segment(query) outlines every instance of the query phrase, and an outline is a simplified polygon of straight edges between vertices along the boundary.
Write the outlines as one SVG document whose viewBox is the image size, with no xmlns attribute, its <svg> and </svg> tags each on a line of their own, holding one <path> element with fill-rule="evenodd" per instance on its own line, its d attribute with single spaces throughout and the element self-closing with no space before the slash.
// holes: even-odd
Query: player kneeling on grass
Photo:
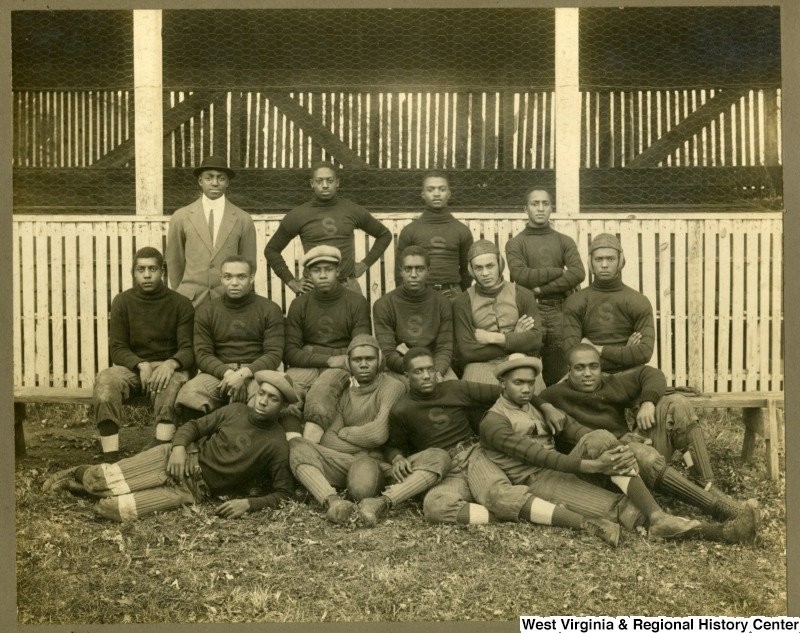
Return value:
<svg viewBox="0 0 800 633">
<path fill-rule="evenodd" d="M 216 508 L 216 513 L 227 518 L 239 517 L 247 512 L 276 507 L 294 493 L 294 482 L 289 467 L 287 439 L 278 417 L 286 405 L 297 401 L 297 396 L 290 382 L 279 371 L 263 370 L 255 373 L 254 378 L 259 386 L 252 408 L 242 403 L 233 403 L 195 420 L 190 421 L 177 430 L 170 445 L 160 445 L 112 464 L 83 465 L 60 471 L 46 480 L 43 491 L 66 489 L 76 494 L 100 497 L 94 508 L 100 516 L 117 521 L 136 519 L 153 512 L 201 502 L 216 494 L 233 494 L 247 490 L 256 479 L 267 485 L 270 492 L 262 496 L 227 500 Z M 199 449 L 196 455 L 187 455 L 187 446 L 198 441 Z"/>
<path fill-rule="evenodd" d="M 350 469 L 362 458 L 382 461 L 381 447 L 388 438 L 388 418 L 391 407 L 405 391 L 404 385 L 398 380 L 383 372 L 383 363 L 379 343 L 373 336 L 362 334 L 354 337 L 347 348 L 347 365 L 352 381 L 339 400 L 330 426 L 324 433 L 318 444 L 307 438 L 293 438 L 290 442 L 290 464 L 294 475 L 326 510 L 326 518 L 333 523 L 347 523 L 357 509 L 354 502 L 338 497 L 336 489 L 346 488 Z M 385 476 L 391 472 L 391 465 L 383 463 L 381 467 Z"/>
<path fill-rule="evenodd" d="M 480 423 L 480 434 L 485 456 L 503 471 L 504 476 L 484 488 L 484 504 L 501 519 L 534 519 L 538 511 L 534 498 L 540 497 L 584 515 L 610 519 L 630 529 L 643 523 L 649 525 L 649 536 L 659 538 L 694 536 L 716 541 L 741 542 L 752 540 L 755 534 L 755 520 L 751 513 L 743 514 L 723 524 L 702 522 L 673 516 L 663 511 L 638 475 L 636 458 L 630 448 L 605 429 L 591 430 L 568 416 L 562 429 L 547 425 L 540 413 L 530 402 L 535 380 L 542 367 L 540 359 L 514 353 L 494 370 L 501 385 L 502 395 Z M 613 493 L 577 475 L 607 476 L 623 495 Z M 557 434 L 575 447 L 568 455 L 560 453 L 555 449 L 554 438 Z"/>
</svg>

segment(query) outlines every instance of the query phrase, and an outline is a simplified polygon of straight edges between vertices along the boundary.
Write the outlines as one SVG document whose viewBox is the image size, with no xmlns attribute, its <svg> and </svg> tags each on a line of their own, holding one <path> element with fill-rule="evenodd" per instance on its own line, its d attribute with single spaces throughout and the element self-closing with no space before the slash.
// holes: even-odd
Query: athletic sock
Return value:
<svg viewBox="0 0 800 633">
<path fill-rule="evenodd" d="M 100 441 L 103 454 L 103 461 L 110 463 L 119 459 L 119 426 L 115 421 L 106 419 L 98 422 L 97 426 L 100 437 Z"/>
<path fill-rule="evenodd" d="M 336 491 L 329 483 L 320 469 L 309 464 L 300 464 L 296 469 L 296 477 L 303 485 L 314 497 L 321 505 L 330 495 L 336 495 Z"/>
<path fill-rule="evenodd" d="M 653 513 L 661 510 L 661 508 L 648 489 L 641 478 L 638 476 L 628 478 L 627 490 L 626 494 L 628 498 L 639 511 L 646 517 L 650 517 Z"/>
<path fill-rule="evenodd" d="M 457 512 L 456 522 L 463 524 L 485 524 L 496 521 L 496 518 L 489 512 L 487 508 L 481 505 L 472 503 L 467 503 Z"/>
<path fill-rule="evenodd" d="M 710 458 L 701 426 L 697 423 L 691 425 L 687 432 L 687 438 L 690 451 L 690 457 L 693 463 L 692 469 L 703 486 L 714 480 L 714 476 Z"/>
<path fill-rule="evenodd" d="M 714 507 L 715 497 L 708 491 L 692 482 L 673 467 L 667 466 L 660 477 L 657 479 L 658 489 L 705 511 L 714 512 Z"/>
<path fill-rule="evenodd" d="M 434 472 L 423 470 L 417 470 L 408 475 L 404 480 L 389 487 L 383 494 L 391 503 L 394 506 L 430 488 L 440 477 Z"/>
</svg>

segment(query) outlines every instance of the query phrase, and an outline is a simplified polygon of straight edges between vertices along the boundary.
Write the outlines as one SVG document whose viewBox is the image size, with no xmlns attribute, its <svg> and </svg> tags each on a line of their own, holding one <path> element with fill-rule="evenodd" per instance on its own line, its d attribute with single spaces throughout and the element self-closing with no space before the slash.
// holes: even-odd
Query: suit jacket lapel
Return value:
<svg viewBox="0 0 800 633">
<path fill-rule="evenodd" d="M 232 205 L 226 200 L 224 212 L 214 245 L 212 253 L 212 257 L 216 255 L 220 248 L 224 245 L 234 226 L 236 221 L 234 211 L 231 207 Z"/>
<path fill-rule="evenodd" d="M 201 200 L 198 199 L 190 213 L 188 215 L 188 219 L 198 233 L 201 239 L 210 252 L 213 250 L 209 233 L 208 223 L 205 218 Z"/>
</svg>

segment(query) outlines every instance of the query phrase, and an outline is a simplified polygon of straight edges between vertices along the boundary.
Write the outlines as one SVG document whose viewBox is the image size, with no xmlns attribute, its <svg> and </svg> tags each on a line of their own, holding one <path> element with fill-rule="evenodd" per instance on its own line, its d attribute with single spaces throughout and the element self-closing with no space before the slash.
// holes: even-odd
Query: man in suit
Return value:
<svg viewBox="0 0 800 633">
<path fill-rule="evenodd" d="M 238 255 L 252 262 L 256 262 L 256 236 L 254 224 L 250 215 L 228 201 L 225 194 L 230 181 L 235 175 L 222 157 L 209 156 L 193 172 L 203 193 L 195 202 L 176 211 L 170 219 L 166 256 L 170 287 L 190 299 L 196 309 L 208 298 L 221 296 L 224 292 L 220 286 L 220 265 L 228 256 Z"/>
</svg>

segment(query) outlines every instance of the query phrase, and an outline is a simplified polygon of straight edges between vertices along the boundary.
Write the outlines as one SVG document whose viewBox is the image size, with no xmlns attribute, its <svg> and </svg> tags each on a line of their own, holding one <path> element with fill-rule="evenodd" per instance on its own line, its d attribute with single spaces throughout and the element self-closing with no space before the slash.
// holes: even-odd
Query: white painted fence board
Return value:
<svg viewBox="0 0 800 633">
<path fill-rule="evenodd" d="M 64 317 L 64 281 L 63 258 L 63 246 L 62 241 L 63 229 L 59 226 L 57 231 L 54 225 L 49 223 L 46 225 L 51 234 L 51 247 L 50 304 L 52 324 L 53 357 L 52 362 L 52 380 L 54 386 L 61 386 L 65 384 Z"/>
<path fill-rule="evenodd" d="M 675 237 L 673 258 L 674 272 L 674 342 L 675 376 L 676 384 L 683 385 L 687 384 L 687 289 L 687 252 L 686 248 L 687 234 L 687 227 L 685 223 L 676 222 L 674 224 L 674 233 Z"/>
<path fill-rule="evenodd" d="M 94 264 L 95 258 L 93 245 L 92 226 L 84 224 L 78 227 L 78 234 L 80 266 L 78 281 L 79 293 L 80 351 L 80 376 L 81 384 L 87 384 L 92 381 L 96 373 L 95 352 L 95 316 L 94 295 L 95 275 Z"/>
<path fill-rule="evenodd" d="M 719 290 L 717 283 L 718 263 L 718 256 L 717 237 L 719 233 L 718 222 L 713 222 L 704 233 L 703 237 L 704 245 L 704 254 L 703 259 L 704 275 L 702 291 L 703 305 L 703 336 L 701 341 L 703 348 L 702 358 L 703 370 L 703 391 L 711 391 L 715 390 L 716 371 L 715 367 L 716 355 L 715 344 L 717 339 L 715 334 L 715 330 L 718 320 L 717 305 Z"/>
<path fill-rule="evenodd" d="M 731 235 L 733 228 L 731 221 L 719 221 L 719 286 L 717 294 L 718 300 L 718 330 L 717 339 L 719 343 L 717 350 L 716 369 L 717 378 L 716 385 L 716 391 L 728 391 L 730 375 L 729 367 L 730 353 L 729 339 L 731 320 L 730 316 L 731 304 Z"/>
<path fill-rule="evenodd" d="M 773 245 L 772 264 L 773 268 L 772 289 L 771 324 L 771 342 L 770 351 L 771 365 L 770 369 L 771 379 L 770 389 L 777 391 L 782 389 L 783 379 L 782 346 L 782 329 L 783 324 L 782 313 L 782 266 L 783 248 L 782 239 L 783 231 L 782 222 L 778 220 L 773 220 L 771 233 L 773 237 Z"/>
<path fill-rule="evenodd" d="M 23 377 L 22 336 L 22 328 L 23 316 L 21 312 L 21 300 L 19 295 L 21 288 L 21 250 L 19 246 L 20 233 L 25 231 L 25 224 L 13 224 L 12 231 L 12 277 L 13 299 L 13 377 L 15 386 L 24 384 Z"/>
<path fill-rule="evenodd" d="M 96 265 L 94 291 L 96 307 L 96 321 L 97 371 L 106 368 L 109 364 L 108 324 L 109 308 L 107 288 L 108 284 L 108 242 L 107 238 L 108 230 L 108 223 L 103 223 L 101 232 L 96 232 L 95 249 Z"/>
<path fill-rule="evenodd" d="M 659 299 L 656 289 L 656 236 L 655 232 L 643 232 L 641 239 L 642 244 L 641 259 L 641 267 L 642 273 L 641 286 L 641 290 L 645 296 L 649 298 L 653 306 L 654 316 L 656 319 L 656 326 L 655 339 L 653 353 L 651 360 L 648 364 L 654 367 L 659 367 L 659 321 L 658 316 L 660 312 Z"/>
<path fill-rule="evenodd" d="M 674 326 L 673 317 L 673 288 L 671 280 L 671 260 L 672 249 L 671 242 L 674 225 L 674 221 L 663 221 L 659 227 L 659 241 L 658 248 L 659 274 L 660 334 L 660 343 L 661 351 L 660 368 L 665 374 L 669 383 L 674 379 L 675 373 L 674 360 L 673 331 Z"/>
<path fill-rule="evenodd" d="M 688 226 L 687 281 L 687 319 L 688 365 L 687 384 L 689 384 L 689 375 L 694 382 L 691 386 L 706 389 L 703 380 L 703 343 L 704 339 L 703 302 L 703 247 L 702 223 L 695 221 L 689 221 Z"/>
<path fill-rule="evenodd" d="M 80 387 L 79 364 L 78 356 L 79 352 L 78 291 L 77 225 L 73 223 L 66 223 L 64 229 L 65 299 L 66 360 L 66 387 Z"/>
<path fill-rule="evenodd" d="M 733 235 L 732 271 L 731 286 L 732 290 L 731 297 L 731 334 L 732 338 L 731 353 L 731 371 L 732 391 L 742 391 L 744 378 L 744 325 L 745 313 L 744 309 L 745 271 L 744 235 L 746 231 L 739 229 Z"/>
<path fill-rule="evenodd" d="M 768 354 L 770 329 L 770 290 L 771 246 L 772 236 L 768 233 L 763 231 L 759 233 L 760 241 L 759 284 L 759 318 L 758 323 L 759 337 L 758 346 L 759 368 L 759 389 L 767 390 L 769 386 L 770 359 Z"/>
<path fill-rule="evenodd" d="M 35 267 L 36 274 L 35 279 L 36 308 L 34 313 L 36 334 L 35 349 L 36 384 L 40 386 L 50 386 L 50 371 L 49 367 L 51 355 L 49 324 L 50 315 L 49 296 L 49 272 L 50 261 L 48 251 L 48 238 L 49 232 L 46 224 L 39 224 L 34 227 L 35 243 L 35 253 L 29 263 L 29 267 Z M 32 344 L 33 340 L 28 340 L 27 344 Z"/>
<path fill-rule="evenodd" d="M 745 367 L 746 371 L 746 390 L 756 390 L 758 382 L 758 261 L 759 232 L 761 228 L 756 222 L 747 221 L 746 248 L 746 313 L 745 317 L 746 331 Z"/>
</svg>

